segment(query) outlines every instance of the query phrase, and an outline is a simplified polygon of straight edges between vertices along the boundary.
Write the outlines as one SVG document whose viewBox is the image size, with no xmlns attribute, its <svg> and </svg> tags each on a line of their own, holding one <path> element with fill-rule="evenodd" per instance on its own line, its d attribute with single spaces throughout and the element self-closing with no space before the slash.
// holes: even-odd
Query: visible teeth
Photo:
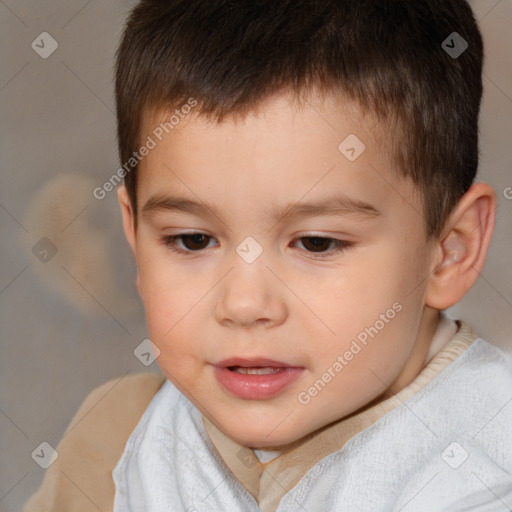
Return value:
<svg viewBox="0 0 512 512">
<path fill-rule="evenodd" d="M 237 366 L 238 367 L 232 367 L 232 371 L 242 374 L 250 374 L 259 375 L 272 374 L 280 372 L 284 370 L 284 368 L 266 367 L 254 367 L 250 368 Z"/>
</svg>

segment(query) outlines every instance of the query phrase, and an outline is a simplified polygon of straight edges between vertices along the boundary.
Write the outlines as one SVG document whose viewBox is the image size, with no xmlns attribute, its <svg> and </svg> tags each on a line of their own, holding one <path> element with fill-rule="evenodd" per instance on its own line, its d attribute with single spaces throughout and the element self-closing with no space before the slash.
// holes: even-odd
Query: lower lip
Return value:
<svg viewBox="0 0 512 512">
<path fill-rule="evenodd" d="M 232 371 L 225 367 L 215 367 L 215 375 L 220 384 L 230 393 L 240 398 L 250 400 L 258 400 L 271 398 L 277 395 L 299 377 L 304 368 L 286 368 L 276 373 L 259 375 L 255 374 L 243 374 Z"/>
</svg>

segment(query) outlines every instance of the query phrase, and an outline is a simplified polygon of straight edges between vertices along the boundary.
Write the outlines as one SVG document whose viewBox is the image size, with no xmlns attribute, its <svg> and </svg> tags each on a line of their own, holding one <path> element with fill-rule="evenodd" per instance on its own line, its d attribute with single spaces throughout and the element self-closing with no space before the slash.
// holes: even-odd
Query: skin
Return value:
<svg viewBox="0 0 512 512">
<path fill-rule="evenodd" d="M 135 255 L 138 269 L 137 285 L 145 307 L 150 338 L 161 351 L 157 360 L 164 374 L 226 435 L 244 446 L 285 448 L 308 434 L 379 401 L 407 386 L 425 366 L 431 340 L 439 319 L 439 311 L 456 303 L 472 285 L 481 270 L 494 225 L 495 195 L 486 184 L 474 184 L 453 211 L 439 239 L 427 240 L 419 192 L 410 180 L 399 177 L 379 139 L 375 121 L 363 116 L 355 106 L 327 96 L 311 96 L 304 108 L 298 109 L 286 92 L 267 99 L 257 111 L 242 119 L 226 118 L 221 125 L 191 113 L 143 159 L 139 167 L 137 223 L 125 187 L 118 190 L 126 235 Z M 305 368 L 298 379 L 276 397 L 263 400 L 243 400 L 228 393 L 217 383 L 212 363 L 235 356 L 268 358 Z M 380 211 L 379 216 L 357 213 L 271 219 L 267 210 L 301 202 L 317 202 L 340 191 L 352 200 L 367 203 Z M 308 390 L 350 347 L 353 340 L 397 303 L 403 308 L 308 404 L 298 402 L 298 394 Z M 194 214 L 160 208 L 142 212 L 150 197 L 176 195 L 214 206 L 219 213 Z M 352 132 L 367 146 L 364 152 L 352 163 L 338 149 L 339 144 Z M 176 253 L 162 243 L 164 236 L 197 231 L 208 235 L 202 242 L 178 239 L 175 244 L 189 255 Z M 250 235 L 262 247 L 263 253 L 250 265 L 235 250 Z M 316 251 L 310 237 L 333 238 L 350 242 L 351 246 L 336 252 L 328 240 Z M 142 141 L 163 120 L 163 111 L 146 118 Z M 454 258 L 453 247 L 462 248 Z"/>
</svg>

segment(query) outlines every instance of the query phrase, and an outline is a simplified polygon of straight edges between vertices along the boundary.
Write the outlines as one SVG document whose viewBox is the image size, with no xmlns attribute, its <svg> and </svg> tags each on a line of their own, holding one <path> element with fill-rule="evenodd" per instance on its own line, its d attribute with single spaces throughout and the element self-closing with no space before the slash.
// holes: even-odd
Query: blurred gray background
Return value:
<svg viewBox="0 0 512 512">
<path fill-rule="evenodd" d="M 134 2 L 119 0 L 61 0 L 42 3 L 35 0 L 0 0 L 0 30 L 2 62 L 0 84 L 1 146 L 2 163 L 0 197 L 1 262 L 0 273 L 0 511 L 17 511 L 40 484 L 44 473 L 30 455 L 43 440 L 56 447 L 69 421 L 89 391 L 107 380 L 140 371 L 160 372 L 156 362 L 146 367 L 132 353 L 146 336 L 143 310 L 134 285 L 135 268 L 129 248 L 123 237 L 115 191 L 102 200 L 94 199 L 92 189 L 103 184 L 119 167 L 116 150 L 113 86 L 113 59 L 122 24 Z M 509 351 L 512 344 L 512 273 L 510 269 L 512 242 L 512 38 L 512 0 L 475 0 L 471 3 L 480 22 L 486 47 L 485 90 L 481 123 L 481 165 L 478 179 L 490 183 L 498 194 L 498 223 L 484 272 L 468 296 L 448 313 L 453 317 L 467 319 L 484 338 Z"/>
</svg>

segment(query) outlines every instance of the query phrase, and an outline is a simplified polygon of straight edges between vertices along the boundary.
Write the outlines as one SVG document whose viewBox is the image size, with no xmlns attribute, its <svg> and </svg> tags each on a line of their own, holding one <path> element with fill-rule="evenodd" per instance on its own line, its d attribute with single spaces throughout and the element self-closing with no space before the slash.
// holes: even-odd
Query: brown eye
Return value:
<svg viewBox="0 0 512 512">
<path fill-rule="evenodd" d="M 313 258 L 324 258 L 348 249 L 354 246 L 354 243 L 349 241 L 325 237 L 311 236 L 297 238 L 297 240 L 301 242 L 307 253 L 311 254 Z"/>
<path fill-rule="evenodd" d="M 327 251 L 333 239 L 320 237 L 303 237 L 299 240 L 305 240 L 308 242 L 306 243 L 303 242 L 303 246 L 309 251 L 314 252 L 322 252 Z"/>
<path fill-rule="evenodd" d="M 171 250 L 181 253 L 187 253 L 198 252 L 206 248 L 209 242 L 212 238 L 211 236 L 201 233 L 184 233 L 179 235 L 170 235 L 162 237 L 162 243 Z M 181 240 L 181 244 L 177 243 Z"/>
<path fill-rule="evenodd" d="M 198 233 L 200 234 L 195 234 L 181 235 L 180 237 L 186 249 L 194 251 L 195 250 L 201 250 L 205 248 L 208 244 L 208 239 L 211 238 L 206 235 Z"/>
</svg>

